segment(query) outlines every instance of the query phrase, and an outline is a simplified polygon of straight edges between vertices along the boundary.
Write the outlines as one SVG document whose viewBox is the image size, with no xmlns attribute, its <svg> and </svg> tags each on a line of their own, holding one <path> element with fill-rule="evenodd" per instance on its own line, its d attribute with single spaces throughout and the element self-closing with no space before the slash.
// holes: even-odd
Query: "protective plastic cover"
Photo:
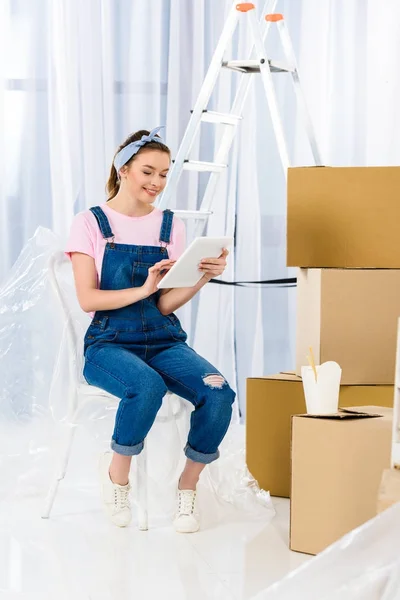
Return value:
<svg viewBox="0 0 400 600">
<path fill-rule="evenodd" d="M 400 502 L 342 538 L 323 552 L 253 598 L 255 600 L 400 600 L 400 559 L 399 550 L 400 528 Z"/>
<path fill-rule="evenodd" d="M 83 335 L 91 319 L 80 308 L 76 299 L 71 266 L 62 251 L 62 242 L 49 230 L 40 227 L 26 245 L 0 291 L 0 377 L 1 385 L 0 408 L 0 502 L 4 508 L 26 498 L 44 498 L 52 482 L 71 427 L 75 432 L 70 464 L 65 481 L 61 482 L 58 493 L 62 495 L 63 485 L 74 484 L 76 500 L 91 485 L 96 485 L 96 464 L 99 453 L 108 450 L 118 401 L 109 396 L 93 394 L 82 378 L 83 356 Z M 233 423 L 221 447 L 221 458 L 205 470 L 199 488 L 199 502 L 212 523 L 232 519 L 259 519 L 266 522 L 275 514 L 268 493 L 261 490 L 245 466 L 243 426 Z M 183 452 L 192 406 L 174 395 L 162 408 L 147 440 L 148 458 L 148 480 L 150 525 L 154 520 L 169 521 L 173 514 L 178 476 L 185 459 Z M 72 411 L 77 407 L 79 411 L 71 424 Z"/>
</svg>

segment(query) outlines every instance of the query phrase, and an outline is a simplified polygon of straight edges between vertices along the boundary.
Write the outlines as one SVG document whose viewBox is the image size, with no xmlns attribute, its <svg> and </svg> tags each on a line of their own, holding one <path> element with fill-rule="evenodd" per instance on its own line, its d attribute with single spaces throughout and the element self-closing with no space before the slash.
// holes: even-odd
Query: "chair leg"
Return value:
<svg viewBox="0 0 400 600">
<path fill-rule="evenodd" d="M 148 531 L 148 506 L 147 473 L 147 454 L 146 443 L 143 450 L 136 458 L 137 463 L 136 478 L 136 482 L 138 497 L 138 527 L 140 531 Z"/>
<path fill-rule="evenodd" d="M 68 430 L 65 437 L 64 446 L 61 456 L 60 462 L 58 466 L 58 471 L 52 484 L 51 485 L 47 495 L 42 516 L 43 520 L 49 518 L 58 489 L 59 484 L 62 479 L 64 479 L 67 469 L 72 445 L 76 430 L 76 426 L 69 424 L 67 424 Z"/>
</svg>

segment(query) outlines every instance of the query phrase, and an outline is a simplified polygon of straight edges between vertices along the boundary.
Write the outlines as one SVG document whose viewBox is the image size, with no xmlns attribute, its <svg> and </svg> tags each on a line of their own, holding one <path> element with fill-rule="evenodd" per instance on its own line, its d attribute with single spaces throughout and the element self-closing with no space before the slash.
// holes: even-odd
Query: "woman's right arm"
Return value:
<svg viewBox="0 0 400 600">
<path fill-rule="evenodd" d="M 118 309 L 135 303 L 146 298 L 157 290 L 155 284 L 162 278 L 159 274 L 160 270 L 169 270 L 169 265 L 172 261 L 162 261 L 149 270 L 149 276 L 145 284 L 140 287 L 135 287 L 119 290 L 101 290 L 97 289 L 97 276 L 95 262 L 93 258 L 86 254 L 78 252 L 71 252 L 71 257 L 75 282 L 77 297 L 82 310 L 89 313 L 98 311 Z"/>
<path fill-rule="evenodd" d="M 85 254 L 74 251 L 71 255 L 77 297 L 82 310 L 89 313 L 97 311 L 118 309 L 130 305 L 147 297 L 147 293 L 142 287 L 117 290 L 101 290 L 97 289 L 97 276 L 95 262 L 93 258 Z"/>
</svg>

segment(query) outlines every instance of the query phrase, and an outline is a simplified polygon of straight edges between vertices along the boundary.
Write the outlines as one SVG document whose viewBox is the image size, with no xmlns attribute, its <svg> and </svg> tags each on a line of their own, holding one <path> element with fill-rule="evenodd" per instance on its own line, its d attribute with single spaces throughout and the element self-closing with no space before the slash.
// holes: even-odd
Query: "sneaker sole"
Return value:
<svg viewBox="0 0 400 600">
<path fill-rule="evenodd" d="M 199 532 L 200 528 L 199 526 L 196 530 L 185 531 L 183 530 L 179 530 L 175 528 L 175 532 L 179 534 L 191 534 Z"/>
</svg>

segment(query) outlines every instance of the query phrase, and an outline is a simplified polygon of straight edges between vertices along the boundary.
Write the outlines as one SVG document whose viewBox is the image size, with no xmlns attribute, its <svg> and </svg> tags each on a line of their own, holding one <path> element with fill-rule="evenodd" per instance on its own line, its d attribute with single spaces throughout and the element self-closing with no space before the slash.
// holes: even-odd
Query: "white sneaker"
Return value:
<svg viewBox="0 0 400 600">
<path fill-rule="evenodd" d="M 199 517 L 196 511 L 195 502 L 196 504 L 196 491 L 190 490 L 178 490 L 178 507 L 176 516 L 174 522 L 176 532 L 183 533 L 193 533 L 198 531 L 200 527 Z"/>
<path fill-rule="evenodd" d="M 101 456 L 99 468 L 100 470 L 100 479 L 103 502 L 105 510 L 113 523 L 119 527 L 125 527 L 129 525 L 132 518 L 129 497 L 129 493 L 131 488 L 129 483 L 124 486 L 113 483 L 109 474 L 109 470 L 112 457 L 112 452 L 106 452 Z"/>
</svg>

